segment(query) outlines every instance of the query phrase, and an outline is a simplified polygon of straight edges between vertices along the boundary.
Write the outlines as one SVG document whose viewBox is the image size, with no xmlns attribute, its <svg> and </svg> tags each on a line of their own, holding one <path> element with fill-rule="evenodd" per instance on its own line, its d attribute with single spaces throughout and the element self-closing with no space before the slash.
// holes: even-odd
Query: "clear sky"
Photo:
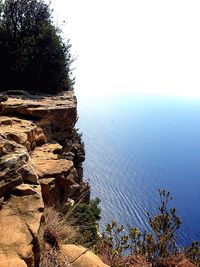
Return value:
<svg viewBox="0 0 200 267">
<path fill-rule="evenodd" d="M 100 92 L 104 94 L 119 92 L 150 94 L 169 94 L 200 97 L 200 0 L 52 0 L 56 20 L 60 25 L 64 19 L 67 23 L 63 28 L 65 36 L 71 40 L 73 53 L 78 56 L 75 66 L 76 86 L 76 91 L 80 91 L 86 93 L 93 93 Z"/>
</svg>

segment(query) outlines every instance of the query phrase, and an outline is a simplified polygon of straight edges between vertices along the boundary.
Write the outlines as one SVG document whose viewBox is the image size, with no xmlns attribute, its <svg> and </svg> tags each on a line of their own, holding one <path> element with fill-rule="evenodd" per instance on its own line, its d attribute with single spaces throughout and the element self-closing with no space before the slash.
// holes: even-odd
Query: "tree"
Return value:
<svg viewBox="0 0 200 267">
<path fill-rule="evenodd" d="M 70 65 L 72 61 L 70 51 L 70 45 L 68 40 L 65 44 L 60 34 L 60 30 L 53 25 L 52 20 L 52 11 L 49 6 L 42 0 L 5 0 L 3 4 L 0 7 L 2 9 L 0 19 L 0 91 L 11 89 L 18 89 L 33 92 L 56 93 L 65 90 L 70 90 L 72 86 L 73 82 L 70 76 Z"/>
</svg>

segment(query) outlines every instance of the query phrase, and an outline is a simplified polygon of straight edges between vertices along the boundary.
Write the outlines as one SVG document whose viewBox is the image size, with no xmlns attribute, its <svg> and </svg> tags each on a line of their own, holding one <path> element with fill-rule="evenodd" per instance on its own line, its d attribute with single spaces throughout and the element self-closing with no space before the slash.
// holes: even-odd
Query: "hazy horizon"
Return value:
<svg viewBox="0 0 200 267">
<path fill-rule="evenodd" d="M 199 14 L 200 8 L 200 1 L 172 0 L 166 1 L 154 0 L 150 1 L 146 0 L 139 1 L 127 0 L 123 1 L 105 0 L 97 1 L 87 0 L 83 1 L 79 0 L 53 0 L 52 3 L 56 23 L 61 26 L 63 19 L 66 23 L 63 27 L 65 38 L 70 38 L 72 46 L 72 52 L 79 57 L 74 65 L 77 69 L 73 72 L 76 77 L 76 84 L 75 88 L 78 93 L 91 94 L 97 94 L 99 91 L 102 94 L 112 94 L 118 92 L 153 95 L 152 94 L 200 97 L 200 81 L 199 77 L 200 71 L 200 41 L 199 32 L 200 18 Z"/>
</svg>

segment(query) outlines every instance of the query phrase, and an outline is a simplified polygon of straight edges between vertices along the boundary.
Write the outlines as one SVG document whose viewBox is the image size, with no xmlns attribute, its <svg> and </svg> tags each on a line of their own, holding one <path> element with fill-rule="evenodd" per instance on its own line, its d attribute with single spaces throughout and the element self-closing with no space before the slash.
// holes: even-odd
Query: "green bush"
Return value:
<svg viewBox="0 0 200 267">
<path fill-rule="evenodd" d="M 49 6 L 42 0 L 5 0 L 0 6 L 1 11 L 0 20 L 0 91 L 9 90 L 25 90 L 30 92 L 57 93 L 63 90 L 67 90 L 71 89 L 73 82 L 70 78 L 70 65 L 72 61 L 69 40 L 65 44 L 60 34 L 60 30 L 53 25 L 52 20 L 52 11 Z"/>
<path fill-rule="evenodd" d="M 71 215 L 75 220 L 77 225 L 79 226 L 82 237 L 82 241 L 79 236 L 78 244 L 82 243 L 86 246 L 90 246 L 94 244 L 98 241 L 99 238 L 97 230 L 98 230 L 97 223 L 97 221 L 99 221 L 101 217 L 100 216 L 101 210 L 98 206 L 100 202 L 100 198 L 94 198 L 96 199 L 92 200 L 88 203 L 77 203 Z"/>
</svg>

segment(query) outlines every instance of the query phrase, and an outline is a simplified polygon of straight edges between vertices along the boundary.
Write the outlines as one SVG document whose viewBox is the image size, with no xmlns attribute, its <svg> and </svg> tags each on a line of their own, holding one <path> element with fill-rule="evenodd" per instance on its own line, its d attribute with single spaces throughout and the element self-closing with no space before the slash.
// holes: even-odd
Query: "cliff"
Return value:
<svg viewBox="0 0 200 267">
<path fill-rule="evenodd" d="M 42 225 L 45 219 L 44 214 L 45 207 L 50 206 L 58 206 L 67 207 L 73 204 L 81 195 L 84 201 L 89 201 L 89 185 L 83 179 L 82 163 L 84 160 L 84 149 L 80 139 L 74 128 L 77 118 L 77 102 L 73 90 L 57 96 L 33 96 L 22 91 L 12 91 L 2 94 L 0 101 L 0 216 L 0 267 L 6 267 L 39 266 L 39 262 L 41 253 L 41 247 L 44 242 L 42 230 Z M 63 246 L 61 250 L 69 259 L 68 265 L 63 263 L 59 266 L 105 266 L 98 257 L 89 255 L 86 249 L 79 247 L 69 247 Z"/>
<path fill-rule="evenodd" d="M 83 172 L 82 163 L 85 158 L 84 147 L 79 134 L 74 129 L 77 119 L 77 101 L 72 90 L 61 95 L 53 96 L 34 96 L 22 91 L 10 91 L 0 95 L 0 267 L 65 267 L 109 267 L 102 260 L 87 249 L 67 242 L 74 231 L 65 219 L 66 225 L 61 223 L 57 210 L 67 210 L 80 200 L 87 203 L 90 198 L 90 186 L 83 179 Z M 184 267 L 195 266 L 183 256 L 160 260 L 155 266 L 171 267 L 180 266 Z M 119 266 L 152 266 L 144 257 L 130 256 L 120 259 L 124 262 Z M 104 250 L 101 255 L 105 262 L 113 266 L 110 260 Z M 56 235 L 60 235 L 60 241 L 56 239 Z"/>
</svg>

